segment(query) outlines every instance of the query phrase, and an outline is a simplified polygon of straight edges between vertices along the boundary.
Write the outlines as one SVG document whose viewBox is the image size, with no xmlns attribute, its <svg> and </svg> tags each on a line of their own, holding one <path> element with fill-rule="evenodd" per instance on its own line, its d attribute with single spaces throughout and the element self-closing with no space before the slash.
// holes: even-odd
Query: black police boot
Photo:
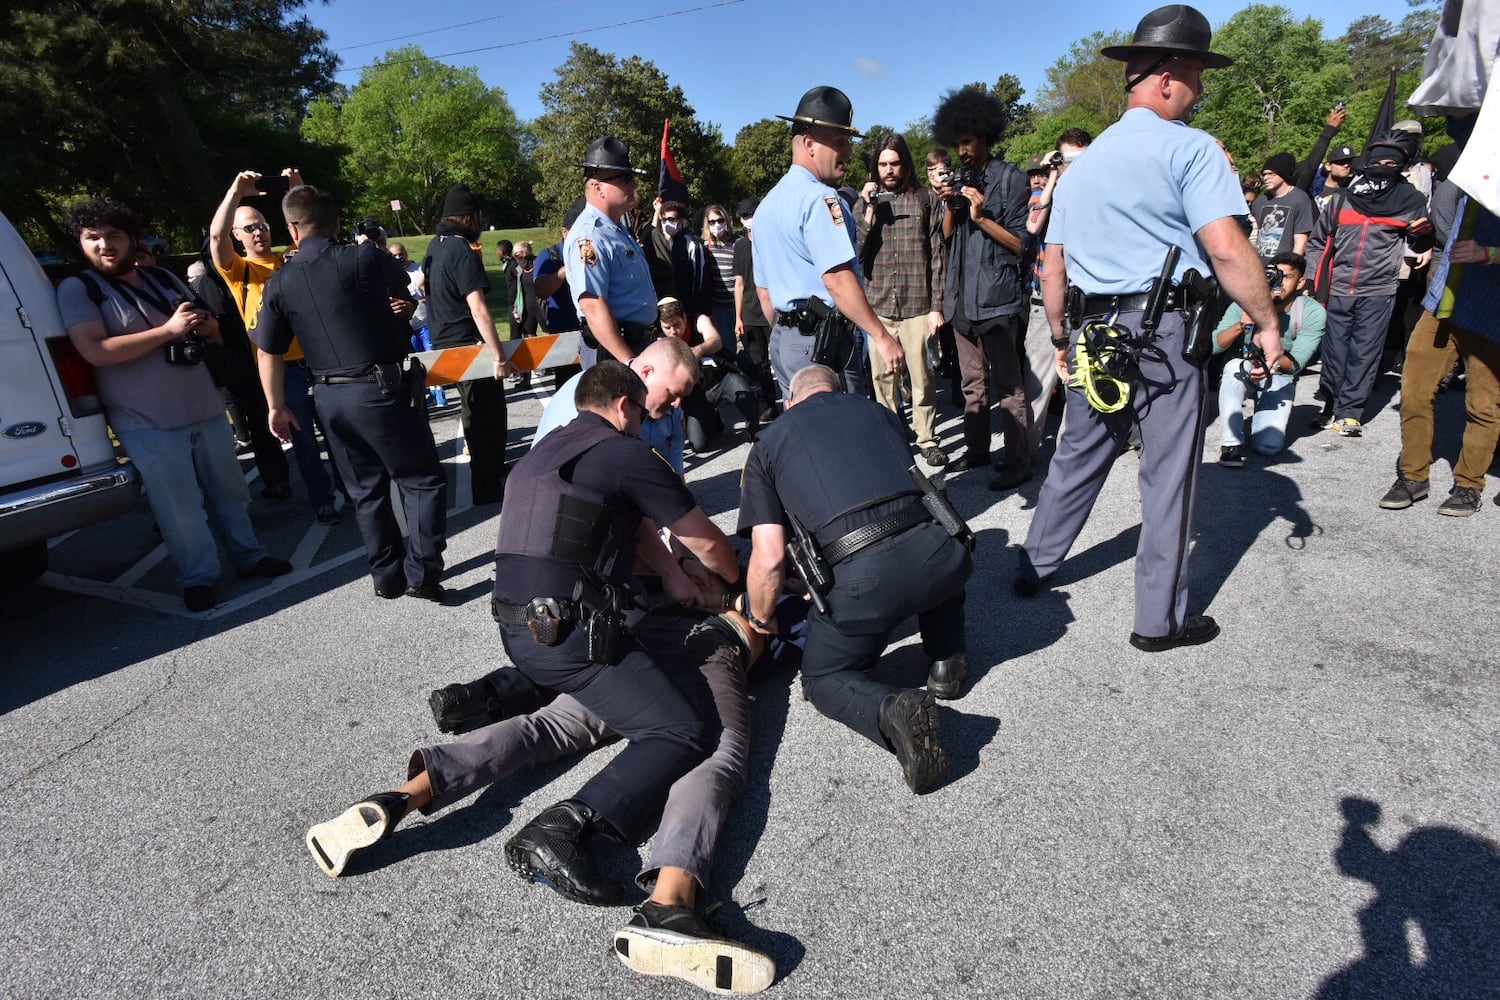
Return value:
<svg viewBox="0 0 1500 1000">
<path fill-rule="evenodd" d="M 949 700 L 958 697 L 969 675 L 969 662 L 965 652 L 959 652 L 953 656 L 934 661 L 930 668 L 927 689 L 935 698 Z"/>
<path fill-rule="evenodd" d="M 602 906 L 618 905 L 625 901 L 625 888 L 601 874 L 586 841 L 599 821 L 593 809 L 578 800 L 564 800 L 544 810 L 504 845 L 508 865 L 524 880 L 547 885 L 566 898 L 583 904 Z"/>
<path fill-rule="evenodd" d="M 949 769 L 949 758 L 937 741 L 938 717 L 932 694 L 923 689 L 908 689 L 891 693 L 882 700 L 879 712 L 879 728 L 900 761 L 905 781 L 914 792 L 921 794 L 934 788 Z"/>
</svg>

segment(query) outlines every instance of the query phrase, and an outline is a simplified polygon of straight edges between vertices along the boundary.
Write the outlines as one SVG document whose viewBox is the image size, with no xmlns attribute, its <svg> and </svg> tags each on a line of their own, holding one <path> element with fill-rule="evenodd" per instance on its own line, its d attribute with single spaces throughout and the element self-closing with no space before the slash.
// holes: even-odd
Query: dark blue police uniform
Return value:
<svg viewBox="0 0 1500 1000">
<path fill-rule="evenodd" d="M 583 628 L 567 608 L 576 585 L 587 577 L 619 585 L 627 582 L 634 568 L 637 532 L 643 516 L 659 524 L 672 524 L 698 506 L 680 477 L 639 438 L 622 434 L 596 413 L 585 411 L 569 424 L 545 436 L 512 469 L 508 489 L 511 500 L 500 528 L 494 592 L 504 648 L 518 669 L 539 686 L 570 694 L 630 743 L 570 801 L 584 804 L 624 839 L 640 840 L 651 831 L 671 785 L 708 756 L 719 738 L 712 707 L 693 694 L 699 687 L 681 661 L 657 663 L 627 631 L 607 664 L 589 661 Z M 555 645 L 542 645 L 521 620 L 522 610 L 535 598 L 554 598 L 565 610 Z"/>
<path fill-rule="evenodd" d="M 917 614 L 924 652 L 934 661 L 948 660 L 964 652 L 964 587 L 973 569 L 969 551 L 926 516 L 833 565 L 834 586 L 826 596 L 830 614 L 811 611 L 802 664 L 803 691 L 819 711 L 886 747 L 879 716 L 883 698 L 900 690 L 870 676 L 896 625 Z M 921 506 L 920 494 L 906 472 L 911 462 L 904 426 L 893 413 L 864 396 L 824 391 L 801 400 L 762 432 L 749 457 L 742 480 L 739 532 L 746 535 L 760 524 L 788 524 L 787 511 L 816 536 L 824 551 L 851 532 Z"/>
<path fill-rule="evenodd" d="M 252 337 L 260 348 L 274 354 L 285 354 L 295 334 L 313 374 L 315 403 L 324 423 L 330 453 L 351 496 L 377 592 L 393 598 L 412 588 L 430 593 L 438 588 L 443 570 L 447 502 L 445 478 L 425 411 L 425 391 L 411 382 L 422 378 L 421 368 L 403 373 L 402 364 L 409 351 L 410 326 L 390 310 L 390 297 L 409 299 L 407 275 L 398 263 L 372 242 L 354 246 L 337 245 L 325 236 L 309 236 L 268 282 Z M 391 506 L 390 483 L 394 481 L 401 495 L 410 537 L 404 542 Z"/>
</svg>

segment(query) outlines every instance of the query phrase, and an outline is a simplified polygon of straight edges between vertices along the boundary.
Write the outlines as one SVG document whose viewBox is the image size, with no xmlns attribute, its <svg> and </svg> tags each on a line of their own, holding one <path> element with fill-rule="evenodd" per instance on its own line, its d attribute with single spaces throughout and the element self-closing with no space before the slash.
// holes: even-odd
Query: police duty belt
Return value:
<svg viewBox="0 0 1500 1000">
<path fill-rule="evenodd" d="M 829 544 L 821 547 L 823 555 L 829 566 L 835 566 L 862 550 L 919 524 L 933 520 L 925 505 L 919 499 L 892 514 L 851 531 Z"/>
</svg>

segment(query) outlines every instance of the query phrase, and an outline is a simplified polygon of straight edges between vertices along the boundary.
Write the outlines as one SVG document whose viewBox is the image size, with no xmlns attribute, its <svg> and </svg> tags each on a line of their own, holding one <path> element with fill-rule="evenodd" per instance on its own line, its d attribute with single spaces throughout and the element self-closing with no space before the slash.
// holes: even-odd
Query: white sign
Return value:
<svg viewBox="0 0 1500 1000">
<path fill-rule="evenodd" d="M 390 207 L 392 211 L 397 212 L 402 211 L 402 203 L 398 200 L 394 199 L 390 201 Z"/>
</svg>

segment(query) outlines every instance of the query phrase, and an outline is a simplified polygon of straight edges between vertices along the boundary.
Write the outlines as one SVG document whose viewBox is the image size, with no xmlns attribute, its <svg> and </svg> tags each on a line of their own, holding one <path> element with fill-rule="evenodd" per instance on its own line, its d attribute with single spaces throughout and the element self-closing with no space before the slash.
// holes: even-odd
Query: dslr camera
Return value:
<svg viewBox="0 0 1500 1000">
<path fill-rule="evenodd" d="M 1284 279 L 1284 274 L 1276 264 L 1269 264 L 1265 266 L 1265 274 L 1269 288 L 1273 291 L 1278 290 Z"/>
<path fill-rule="evenodd" d="M 1064 154 L 1059 151 L 1054 151 L 1045 162 L 1052 168 L 1059 168 L 1065 164 L 1066 158 Z"/>
<path fill-rule="evenodd" d="M 895 194 L 893 192 L 878 190 L 867 200 L 868 205 L 877 206 L 883 204 L 889 204 L 893 202 L 895 198 Z"/>
<path fill-rule="evenodd" d="M 981 190 L 981 180 L 978 174 L 970 168 L 961 165 L 949 168 L 946 177 L 947 183 L 956 194 L 964 187 L 973 187 Z"/>
<path fill-rule="evenodd" d="M 180 366 L 196 366 L 204 361 L 204 342 L 189 333 L 183 340 L 171 342 L 164 346 L 164 356 L 167 363 Z"/>
</svg>

